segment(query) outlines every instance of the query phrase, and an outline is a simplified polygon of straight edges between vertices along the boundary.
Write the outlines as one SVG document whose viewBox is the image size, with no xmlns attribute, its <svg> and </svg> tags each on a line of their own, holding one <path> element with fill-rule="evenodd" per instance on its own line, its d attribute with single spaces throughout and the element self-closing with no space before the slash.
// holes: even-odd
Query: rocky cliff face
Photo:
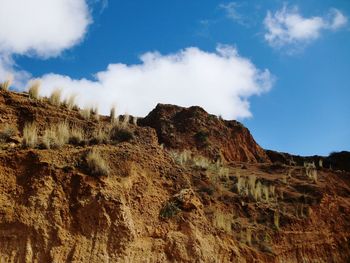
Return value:
<svg viewBox="0 0 350 263">
<path fill-rule="evenodd" d="M 151 112 L 144 119 L 140 120 L 140 124 L 144 126 L 153 127 L 156 131 L 160 142 L 166 147 L 171 149 L 182 150 L 186 149 L 203 155 L 215 160 L 220 159 L 230 162 L 232 161 L 251 162 L 269 162 L 270 160 L 264 151 L 255 141 L 247 128 L 237 121 L 226 121 L 216 116 L 209 114 L 199 107 L 184 108 L 173 105 L 158 104 L 155 109 Z"/>
<path fill-rule="evenodd" d="M 53 123 L 67 122 L 86 131 L 86 137 L 93 137 L 97 129 L 110 126 L 109 117 L 84 119 L 77 110 L 69 110 L 66 106 L 50 106 L 46 100 L 39 101 L 30 99 L 24 94 L 0 91 L 0 131 L 2 135 L 7 123 L 19 129 L 8 136 L 0 136 L 0 262 L 220 262 L 348 262 L 350 254 L 350 174 L 345 171 L 334 171 L 327 168 L 315 168 L 289 164 L 271 163 L 259 146 L 255 143 L 246 129 L 236 122 L 227 122 L 208 115 L 199 108 L 184 109 L 172 106 L 159 106 L 137 126 L 130 122 L 126 128 L 132 135 L 130 140 L 115 141 L 86 139 L 81 144 L 67 143 L 59 148 L 47 149 L 39 145 L 33 148 L 22 147 L 23 127 L 27 121 L 36 123 L 39 139 Z M 92 149 L 96 150 L 108 165 L 108 175 L 95 176 L 86 168 L 87 155 Z M 228 162 L 215 162 L 219 156 Z M 197 135 L 204 128 L 207 136 Z M 180 153 L 184 149 L 190 149 L 191 153 Z M 155 116 L 163 116 L 157 123 Z"/>
</svg>

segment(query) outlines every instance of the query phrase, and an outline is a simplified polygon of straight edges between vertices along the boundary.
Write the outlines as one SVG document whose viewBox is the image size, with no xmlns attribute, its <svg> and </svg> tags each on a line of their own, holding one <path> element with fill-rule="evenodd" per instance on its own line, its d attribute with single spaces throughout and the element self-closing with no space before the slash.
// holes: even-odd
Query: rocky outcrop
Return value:
<svg viewBox="0 0 350 263">
<path fill-rule="evenodd" d="M 158 104 L 154 110 L 149 113 L 149 115 L 139 121 L 140 125 L 152 127 L 156 130 L 158 137 L 160 143 L 166 147 L 171 149 L 184 150 L 186 149 L 203 155 L 215 160 L 220 159 L 230 162 L 234 161 L 247 162 L 269 162 L 270 160 L 264 151 L 255 141 L 247 128 L 237 121 L 227 121 L 206 112 L 201 107 L 195 107 L 185 108 L 173 105 Z"/>
</svg>

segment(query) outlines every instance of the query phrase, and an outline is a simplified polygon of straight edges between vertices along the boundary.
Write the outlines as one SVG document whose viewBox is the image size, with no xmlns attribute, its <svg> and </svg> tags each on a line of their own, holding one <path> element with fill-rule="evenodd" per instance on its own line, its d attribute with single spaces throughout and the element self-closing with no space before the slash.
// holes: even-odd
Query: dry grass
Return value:
<svg viewBox="0 0 350 263">
<path fill-rule="evenodd" d="M 12 137 L 16 135 L 18 131 L 16 126 L 8 124 L 7 124 L 1 129 L 0 134 L 0 141 L 5 142 L 9 140 Z"/>
<path fill-rule="evenodd" d="M 38 138 L 36 125 L 32 123 L 26 123 L 23 130 L 23 138 L 22 142 L 25 147 L 34 148 L 37 146 Z"/>
<path fill-rule="evenodd" d="M 258 180 L 257 179 L 255 175 L 253 175 L 249 177 L 239 177 L 237 178 L 236 189 L 238 194 L 242 196 L 249 196 L 255 200 L 256 201 L 261 201 L 268 202 L 272 201 L 271 197 L 275 197 L 275 186 L 271 185 L 268 186 L 262 183 Z"/>
<path fill-rule="evenodd" d="M 92 107 L 94 108 L 90 108 L 90 112 L 92 117 L 93 117 L 94 120 L 98 121 L 100 116 L 99 117 L 98 111 L 98 107 Z"/>
<path fill-rule="evenodd" d="M 41 82 L 38 80 L 35 80 L 31 81 L 28 91 L 29 95 L 29 97 L 32 99 L 39 100 L 40 98 L 39 94 Z"/>
<path fill-rule="evenodd" d="M 94 131 L 94 132 L 92 136 L 92 142 L 99 144 L 104 143 L 108 143 L 109 139 L 109 134 L 101 127 Z"/>
<path fill-rule="evenodd" d="M 305 162 L 304 165 L 306 176 L 310 179 L 315 183 L 317 183 L 318 177 L 317 170 L 314 162 L 311 163 Z"/>
<path fill-rule="evenodd" d="M 108 175 L 109 171 L 108 165 L 107 164 L 100 154 L 94 149 L 90 152 L 89 152 L 86 158 L 86 161 L 87 167 L 91 175 L 96 176 L 101 176 Z"/>
<path fill-rule="evenodd" d="M 70 139 L 70 130 L 68 125 L 65 121 L 61 123 L 57 124 L 44 131 L 44 134 L 42 138 L 42 142 L 45 147 L 45 148 L 49 149 L 54 148 L 60 148 L 64 145 L 68 143 Z"/>
<path fill-rule="evenodd" d="M 133 125 L 137 126 L 138 117 L 135 117 L 134 115 L 133 120 Z"/>
<path fill-rule="evenodd" d="M 85 135 L 82 130 L 83 129 L 76 127 L 74 127 L 70 129 L 69 143 L 74 145 L 78 145 L 82 144 L 85 140 Z"/>
<path fill-rule="evenodd" d="M 223 213 L 219 211 L 218 211 L 214 213 L 213 222 L 214 226 L 223 230 L 228 233 L 231 233 L 232 231 L 232 224 L 233 220 L 232 215 Z"/>
<path fill-rule="evenodd" d="M 11 85 L 12 85 L 13 77 L 12 75 L 8 77 L 7 80 L 3 81 L 5 82 L 0 83 L 0 90 L 8 91 Z"/>
<path fill-rule="evenodd" d="M 52 105 L 56 106 L 60 106 L 61 102 L 61 97 L 62 91 L 59 89 L 57 89 L 53 91 L 49 98 L 49 103 Z"/>
<path fill-rule="evenodd" d="M 132 140 L 134 137 L 134 136 L 131 130 L 128 128 L 122 125 L 123 126 L 118 125 L 114 125 L 111 129 L 110 132 L 109 137 L 111 141 L 118 142 L 123 142 Z"/>
<path fill-rule="evenodd" d="M 85 120 L 89 120 L 91 116 L 91 110 L 89 108 L 85 108 L 85 109 L 80 110 L 80 114 Z"/>
<path fill-rule="evenodd" d="M 69 110 L 76 109 L 78 108 L 75 102 L 76 98 L 76 95 L 74 94 L 69 95 L 64 101 L 64 104 Z"/>
<path fill-rule="evenodd" d="M 121 124 L 122 127 L 124 128 L 128 127 L 130 120 L 130 115 L 127 113 L 125 113 L 124 117 L 123 115 L 123 120 Z"/>
<path fill-rule="evenodd" d="M 113 124 L 116 122 L 116 108 L 117 107 L 113 106 L 110 111 L 110 123 Z"/>
</svg>

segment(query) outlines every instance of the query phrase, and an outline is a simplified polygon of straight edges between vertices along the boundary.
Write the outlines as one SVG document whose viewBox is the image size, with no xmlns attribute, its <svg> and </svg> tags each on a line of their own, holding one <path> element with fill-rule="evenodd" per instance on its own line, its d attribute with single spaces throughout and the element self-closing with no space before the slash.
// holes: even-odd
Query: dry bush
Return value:
<svg viewBox="0 0 350 263">
<path fill-rule="evenodd" d="M 0 141 L 5 142 L 9 140 L 12 137 L 16 135 L 18 131 L 16 126 L 8 124 L 7 124 L 1 129 L 0 134 Z"/>
<path fill-rule="evenodd" d="M 33 80 L 32 82 L 31 80 L 30 86 L 28 90 L 29 96 L 32 99 L 39 100 L 40 98 L 39 93 L 41 82 L 38 80 Z"/>
<path fill-rule="evenodd" d="M 101 176 L 108 175 L 109 171 L 108 165 L 107 164 L 100 154 L 94 149 L 91 151 L 90 151 L 86 157 L 86 162 L 89 173 L 94 176 Z"/>
<path fill-rule="evenodd" d="M 8 77 L 8 79 L 1 83 L 0 84 L 0 90 L 8 91 L 11 85 L 13 80 L 13 76 L 12 75 Z"/>
<path fill-rule="evenodd" d="M 37 130 L 36 125 L 32 123 L 26 123 L 23 130 L 23 137 L 22 142 L 25 147 L 33 148 L 36 147 L 38 141 Z"/>
<path fill-rule="evenodd" d="M 62 91 L 59 89 L 55 89 L 52 93 L 49 98 L 49 103 L 52 105 L 56 106 L 60 106 L 61 102 L 61 97 Z"/>
</svg>

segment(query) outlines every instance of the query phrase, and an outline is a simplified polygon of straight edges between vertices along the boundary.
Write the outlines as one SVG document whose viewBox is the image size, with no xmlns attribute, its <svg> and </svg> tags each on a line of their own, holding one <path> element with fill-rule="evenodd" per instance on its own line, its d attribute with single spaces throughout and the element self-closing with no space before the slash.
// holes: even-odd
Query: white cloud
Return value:
<svg viewBox="0 0 350 263">
<path fill-rule="evenodd" d="M 225 10 L 227 17 L 231 18 L 233 20 L 240 21 L 242 18 L 241 14 L 237 11 L 238 6 L 239 7 L 238 3 L 234 2 L 230 2 L 225 4 L 220 4 L 219 7 L 220 8 L 224 10 Z"/>
<path fill-rule="evenodd" d="M 85 34 L 88 26 L 91 21 L 89 9 L 85 0 L 0 0 L 0 54 L 9 54 L 36 55 L 45 58 L 59 55 L 63 51 L 75 45 L 81 41 Z"/>
<path fill-rule="evenodd" d="M 270 89 L 273 82 L 273 78 L 268 70 L 261 71 L 247 59 L 239 56 L 235 48 L 228 46 L 219 46 L 215 52 L 211 53 L 194 48 L 188 48 L 175 54 L 167 55 L 162 55 L 156 52 L 143 54 L 140 58 L 142 63 L 136 65 L 110 64 L 106 70 L 96 74 L 96 79 L 93 81 L 85 79 L 76 80 L 69 77 L 55 74 L 48 74 L 42 77 L 42 95 L 49 95 L 56 87 L 63 88 L 64 95 L 73 94 L 78 94 L 78 102 L 80 106 L 99 106 L 100 112 L 107 115 L 112 104 L 116 104 L 120 114 L 126 112 L 139 116 L 145 116 L 158 103 L 169 103 L 184 106 L 200 105 L 210 112 L 228 118 L 242 118 L 251 116 L 248 99 L 251 95 L 257 95 Z"/>
<path fill-rule="evenodd" d="M 336 30 L 344 26 L 347 22 L 347 18 L 338 10 L 333 8 L 329 11 L 328 15 L 323 17 L 317 16 L 306 18 L 301 15 L 297 7 L 291 8 L 284 6 L 282 9 L 275 12 L 268 11 L 268 12 L 264 20 L 264 25 L 267 32 L 264 35 L 266 41 L 273 47 L 280 47 L 288 45 L 292 45 L 305 44 L 320 37 L 322 30 Z"/>
</svg>

